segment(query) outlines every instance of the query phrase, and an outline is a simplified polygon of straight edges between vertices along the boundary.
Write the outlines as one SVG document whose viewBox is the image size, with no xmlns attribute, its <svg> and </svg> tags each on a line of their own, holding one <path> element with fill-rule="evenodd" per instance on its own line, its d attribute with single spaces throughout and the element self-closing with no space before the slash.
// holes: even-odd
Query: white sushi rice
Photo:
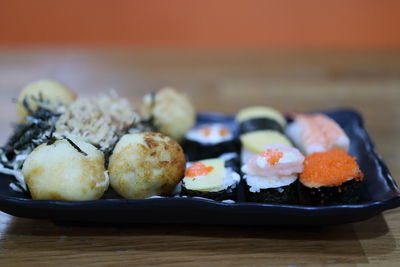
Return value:
<svg viewBox="0 0 400 267">
<path fill-rule="evenodd" d="M 222 136 L 220 135 L 219 131 L 223 128 L 228 128 L 222 124 L 211 124 L 209 125 L 203 125 L 197 128 L 190 130 L 186 135 L 186 139 L 194 141 L 203 144 L 215 144 L 227 141 L 233 139 L 233 135 L 230 130 L 226 135 Z M 206 136 L 199 130 L 203 127 L 209 127 L 210 129 L 210 135 Z"/>
<path fill-rule="evenodd" d="M 228 152 L 230 153 L 225 153 L 220 155 L 219 158 L 224 160 L 225 161 L 233 160 L 234 159 L 238 157 L 238 154 L 234 152 Z"/>
<path fill-rule="evenodd" d="M 223 183 L 223 187 L 219 190 L 216 191 L 225 190 L 229 187 L 232 189 L 235 188 L 240 181 L 240 175 L 232 170 L 232 168 L 227 167 L 225 173 Z"/>
<path fill-rule="evenodd" d="M 253 156 L 257 154 L 258 153 L 254 153 L 244 147 L 242 147 L 241 154 L 241 162 L 248 162 L 249 159 Z"/>
<path fill-rule="evenodd" d="M 293 175 L 285 176 L 273 176 L 265 177 L 254 175 L 245 174 L 243 177 L 250 188 L 249 187 L 249 191 L 254 193 L 258 192 L 262 189 L 277 188 L 289 185 L 296 181 L 297 177 L 297 174 Z"/>
</svg>

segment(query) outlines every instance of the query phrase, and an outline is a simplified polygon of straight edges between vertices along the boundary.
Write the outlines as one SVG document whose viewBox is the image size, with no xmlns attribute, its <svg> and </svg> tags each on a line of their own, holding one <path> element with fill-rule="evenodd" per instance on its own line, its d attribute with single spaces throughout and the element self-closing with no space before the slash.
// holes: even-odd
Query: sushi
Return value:
<svg viewBox="0 0 400 267">
<path fill-rule="evenodd" d="M 299 173 L 303 172 L 303 166 L 304 156 L 296 148 L 283 145 L 276 144 L 272 145 L 268 145 L 264 152 L 253 156 L 242 166 L 241 170 L 244 174 L 243 176 L 247 189 L 247 200 L 254 202 L 260 202 L 282 204 L 294 204 L 298 202 L 297 178 Z"/>
<path fill-rule="evenodd" d="M 293 142 L 305 155 L 309 155 L 315 152 L 321 152 L 333 149 L 338 148 L 348 151 L 350 143 L 350 140 L 340 126 L 333 120 L 323 114 L 317 113 L 319 114 L 312 114 L 308 115 L 304 114 L 298 114 L 294 116 L 294 121 L 287 126 L 286 130 L 286 134 Z"/>
<path fill-rule="evenodd" d="M 345 151 L 341 149 L 336 149 L 324 152 L 317 152 L 305 157 L 304 168 L 300 176 L 300 196 L 302 203 L 312 205 L 321 205 L 344 204 L 355 203 L 358 201 L 364 176 L 356 162 L 356 158 L 352 157 Z"/>
<path fill-rule="evenodd" d="M 240 136 L 240 141 L 242 146 L 241 151 L 241 162 L 245 162 L 252 156 L 256 154 L 262 153 L 268 145 L 278 144 L 288 146 L 292 146 L 291 142 L 282 134 L 275 131 L 271 131 L 257 131 Z"/>
<path fill-rule="evenodd" d="M 274 109 L 268 107 L 256 106 L 243 109 L 237 114 L 236 119 L 239 128 L 240 140 L 242 146 L 241 153 L 241 158 L 242 162 L 246 162 L 251 156 L 264 152 L 266 146 L 273 144 L 278 144 L 288 146 L 292 146 L 290 140 L 284 135 L 284 131 L 286 124 L 286 120 L 282 114 Z"/>
<path fill-rule="evenodd" d="M 239 128 L 240 134 L 244 134 L 250 132 L 261 130 L 274 130 L 282 132 L 286 124 L 286 121 L 283 115 L 278 111 L 274 109 L 268 107 L 260 106 L 256 106 L 252 107 L 249 107 L 241 110 L 236 116 L 236 120 L 239 124 Z"/>
<path fill-rule="evenodd" d="M 225 161 L 219 157 L 214 159 L 207 159 L 190 163 L 188 164 L 182 184 L 181 196 L 198 197 L 208 198 L 219 201 L 230 199 L 232 200 L 236 200 L 237 190 L 237 186 L 240 181 L 240 175 L 232 170 L 230 167 L 225 167 Z"/>
<path fill-rule="evenodd" d="M 190 161 L 200 160 L 202 159 L 219 157 L 222 153 L 233 152 L 237 151 L 237 145 L 232 131 L 228 127 L 223 124 L 219 123 L 212 123 L 199 126 L 188 131 L 185 137 L 185 141 L 184 145 L 185 151 Z"/>
</svg>

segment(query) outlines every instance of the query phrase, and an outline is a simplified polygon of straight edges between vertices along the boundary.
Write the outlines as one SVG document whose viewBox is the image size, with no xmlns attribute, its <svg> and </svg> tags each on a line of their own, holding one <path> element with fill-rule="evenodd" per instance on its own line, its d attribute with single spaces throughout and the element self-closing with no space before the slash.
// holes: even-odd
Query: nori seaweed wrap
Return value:
<svg viewBox="0 0 400 267">
<path fill-rule="evenodd" d="M 215 158 L 220 156 L 221 154 L 229 152 L 236 152 L 238 149 L 238 145 L 233 133 L 228 127 L 222 124 L 218 123 L 211 124 L 207 124 L 199 126 L 189 131 L 188 132 L 185 137 L 185 141 L 183 145 L 185 151 L 188 157 L 189 161 L 193 161 L 210 158 Z"/>
<path fill-rule="evenodd" d="M 283 133 L 283 127 L 278 122 L 273 119 L 267 118 L 254 118 L 252 119 L 248 119 L 239 123 L 239 134 L 243 134 L 255 131 L 266 130 L 272 130 L 277 131 Z"/>
<path fill-rule="evenodd" d="M 240 135 L 256 131 L 275 131 L 279 132 L 283 134 L 286 124 L 286 120 L 282 114 L 278 111 L 269 107 L 257 106 L 253 106 L 255 107 L 250 107 L 240 110 L 236 117 L 236 121 L 238 125 Z"/>
<path fill-rule="evenodd" d="M 325 205 L 353 204 L 358 202 L 360 193 L 363 183 L 356 179 L 352 179 L 338 186 L 322 186 L 318 188 L 311 188 L 304 185 L 300 183 L 300 199 L 301 203 L 308 205 L 315 205 L 313 206 Z"/>
<path fill-rule="evenodd" d="M 246 185 L 246 197 L 248 201 L 253 202 L 271 203 L 278 204 L 296 204 L 299 202 L 298 195 L 298 180 L 295 180 L 294 182 L 288 185 L 275 188 L 270 188 L 262 189 L 258 192 L 250 192 L 250 186 Z"/>
</svg>

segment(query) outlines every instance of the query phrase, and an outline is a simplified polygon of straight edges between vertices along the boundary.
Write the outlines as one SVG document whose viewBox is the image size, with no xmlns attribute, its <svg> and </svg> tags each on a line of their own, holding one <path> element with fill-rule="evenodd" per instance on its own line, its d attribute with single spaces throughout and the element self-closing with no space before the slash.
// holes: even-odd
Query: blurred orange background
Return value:
<svg viewBox="0 0 400 267">
<path fill-rule="evenodd" d="M 337 0 L 333 1 L 315 0 L 248 0 L 244 1 L 226 0 L 203 0 L 199 1 L 183 0 L 150 0 L 144 1 L 120 0 L 0 0 L 0 45 L 23 45 L 28 44 L 47 45 L 62 44 L 95 45 L 115 45 L 145 47 L 220 48 L 313 49 L 383 50 L 400 48 L 400 1 L 392 0 Z"/>
</svg>

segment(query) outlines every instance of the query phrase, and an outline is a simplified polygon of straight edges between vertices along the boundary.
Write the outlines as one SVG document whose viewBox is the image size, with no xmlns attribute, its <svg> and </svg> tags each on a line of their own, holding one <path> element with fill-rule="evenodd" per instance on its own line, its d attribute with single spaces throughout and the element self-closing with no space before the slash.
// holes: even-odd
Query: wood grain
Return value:
<svg viewBox="0 0 400 267">
<path fill-rule="evenodd" d="M 200 111 L 209 110 L 232 113 L 247 105 L 262 104 L 274 106 L 284 111 L 296 110 L 301 111 L 341 107 L 350 107 L 360 111 L 380 153 L 388 164 L 394 177 L 399 177 L 400 143 L 398 138 L 400 131 L 400 53 L 335 53 L 293 54 L 252 52 L 224 53 L 178 51 L 138 51 L 103 49 L 4 49 L 0 50 L 0 140 L 3 144 L 11 130 L 10 123 L 15 120 L 14 106 L 11 99 L 16 97 L 20 88 L 32 80 L 47 77 L 58 79 L 81 95 L 94 95 L 112 88 L 135 103 L 139 103 L 143 94 L 166 85 L 171 85 L 186 91 Z M 396 265 L 400 257 L 400 213 L 398 208 L 363 222 L 320 228 L 235 227 L 160 225 L 146 225 L 131 227 L 103 226 L 60 226 L 47 221 L 17 218 L 0 212 L 0 263 L 5 266 L 44 266 L 57 265 L 118 266 L 122 265 L 203 266 L 249 266 L 309 264 L 315 265 L 336 264 L 362 265 L 366 263 Z"/>
</svg>

